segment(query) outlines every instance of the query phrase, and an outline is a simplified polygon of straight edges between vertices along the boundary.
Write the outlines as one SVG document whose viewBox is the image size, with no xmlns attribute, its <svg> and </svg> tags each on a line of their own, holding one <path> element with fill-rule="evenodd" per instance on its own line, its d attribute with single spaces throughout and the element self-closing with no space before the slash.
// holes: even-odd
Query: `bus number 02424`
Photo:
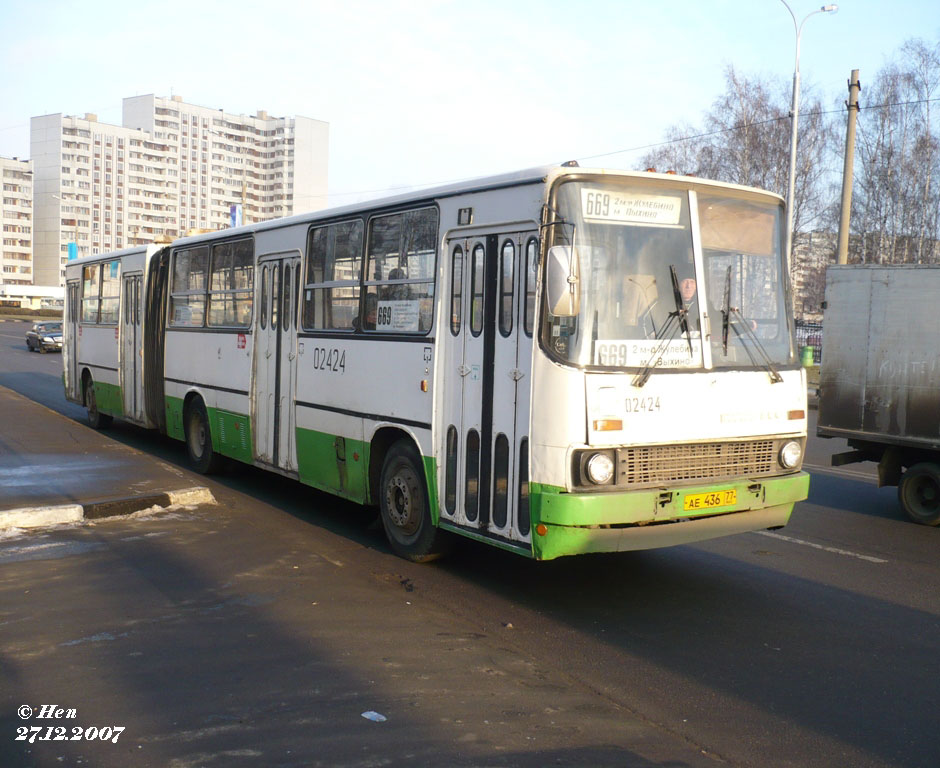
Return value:
<svg viewBox="0 0 940 768">
<path fill-rule="evenodd" d="M 345 373 L 345 363 L 346 351 L 333 348 L 315 347 L 313 350 L 313 366 L 315 370 L 322 370 L 332 372 Z"/>
</svg>

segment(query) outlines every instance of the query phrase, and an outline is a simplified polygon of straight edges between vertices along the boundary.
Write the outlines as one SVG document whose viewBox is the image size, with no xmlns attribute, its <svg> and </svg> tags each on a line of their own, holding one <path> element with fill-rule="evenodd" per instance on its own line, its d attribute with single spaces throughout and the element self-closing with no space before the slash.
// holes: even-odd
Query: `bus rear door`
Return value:
<svg viewBox="0 0 940 768">
<path fill-rule="evenodd" d="M 143 421 L 144 415 L 143 382 L 141 372 L 142 350 L 141 322 L 142 288 L 142 274 L 124 275 L 121 320 L 121 374 L 123 397 L 123 408 L 125 416 L 132 420 Z"/>
<path fill-rule="evenodd" d="M 80 299 L 81 282 L 77 280 L 69 280 L 66 287 L 67 295 L 65 320 L 65 343 L 63 347 L 63 355 L 65 361 L 66 393 L 67 398 L 79 402 L 83 399 L 79 388 L 78 371 L 78 347 L 79 321 L 81 312 Z"/>
</svg>

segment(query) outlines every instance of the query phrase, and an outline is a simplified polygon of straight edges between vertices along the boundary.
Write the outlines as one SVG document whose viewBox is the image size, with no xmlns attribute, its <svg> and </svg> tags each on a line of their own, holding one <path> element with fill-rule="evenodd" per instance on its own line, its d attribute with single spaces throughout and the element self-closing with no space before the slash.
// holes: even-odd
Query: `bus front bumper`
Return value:
<svg viewBox="0 0 940 768">
<path fill-rule="evenodd" d="M 614 552 L 655 548 L 690 543 L 738 533 L 781 527 L 787 523 L 795 503 L 808 497 L 809 474 L 800 472 L 791 475 L 668 490 L 655 488 L 621 493 L 567 493 L 558 488 L 540 487 L 532 495 L 532 552 L 535 559 L 546 560 L 566 555 L 596 552 Z M 686 496 L 734 489 L 738 501 L 730 506 L 694 511 L 684 510 Z"/>
</svg>

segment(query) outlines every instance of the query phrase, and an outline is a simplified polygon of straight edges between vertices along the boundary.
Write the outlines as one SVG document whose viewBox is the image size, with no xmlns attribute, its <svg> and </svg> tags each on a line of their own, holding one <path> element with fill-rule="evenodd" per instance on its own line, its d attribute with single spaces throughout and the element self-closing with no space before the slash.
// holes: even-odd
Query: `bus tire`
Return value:
<svg viewBox="0 0 940 768">
<path fill-rule="evenodd" d="M 99 411 L 97 405 L 94 383 L 90 376 L 86 375 L 84 386 L 84 398 L 87 411 L 87 419 L 89 424 L 93 429 L 98 430 L 106 429 L 112 424 L 113 418 L 109 415 L 104 414 Z"/>
<path fill-rule="evenodd" d="M 940 466 L 930 462 L 923 462 L 910 467 L 903 475 L 898 486 L 898 494 L 901 505 L 907 515 L 914 521 L 923 525 L 934 526 L 940 525 Z"/>
<path fill-rule="evenodd" d="M 379 492 L 380 514 L 387 538 L 396 555 L 414 562 L 428 562 L 437 558 L 446 552 L 449 537 L 447 533 L 434 526 L 431 518 L 426 485 L 420 457 L 410 441 L 400 440 L 391 446 L 386 456 L 382 469 Z"/>
<path fill-rule="evenodd" d="M 201 474 L 211 474 L 221 469 L 222 457 L 213 450 L 209 419 L 202 398 L 196 397 L 187 405 L 184 416 L 185 434 L 185 441 L 190 462 L 194 470 Z"/>
</svg>

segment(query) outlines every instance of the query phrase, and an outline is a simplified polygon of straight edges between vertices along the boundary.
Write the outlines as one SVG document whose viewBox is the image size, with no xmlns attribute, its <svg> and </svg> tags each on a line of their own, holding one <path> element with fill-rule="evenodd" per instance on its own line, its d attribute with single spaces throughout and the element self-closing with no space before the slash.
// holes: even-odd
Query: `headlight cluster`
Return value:
<svg viewBox="0 0 940 768">
<path fill-rule="evenodd" d="M 798 466 L 802 457 L 802 447 L 798 441 L 792 440 L 785 443 L 781 448 L 778 457 L 779 462 L 782 467 L 786 469 L 792 469 Z"/>
<path fill-rule="evenodd" d="M 586 461 L 585 468 L 588 479 L 593 483 L 597 485 L 603 485 L 609 483 L 613 477 L 614 473 L 614 463 L 611 457 L 605 453 L 596 453 Z"/>
<path fill-rule="evenodd" d="M 671 483 L 688 485 L 697 482 L 726 481 L 733 477 L 758 479 L 798 471 L 804 458 L 804 441 L 799 438 L 784 437 L 684 445 L 585 448 L 575 451 L 571 468 L 573 485 L 586 490 L 612 490 L 616 488 L 649 487 Z"/>
</svg>

